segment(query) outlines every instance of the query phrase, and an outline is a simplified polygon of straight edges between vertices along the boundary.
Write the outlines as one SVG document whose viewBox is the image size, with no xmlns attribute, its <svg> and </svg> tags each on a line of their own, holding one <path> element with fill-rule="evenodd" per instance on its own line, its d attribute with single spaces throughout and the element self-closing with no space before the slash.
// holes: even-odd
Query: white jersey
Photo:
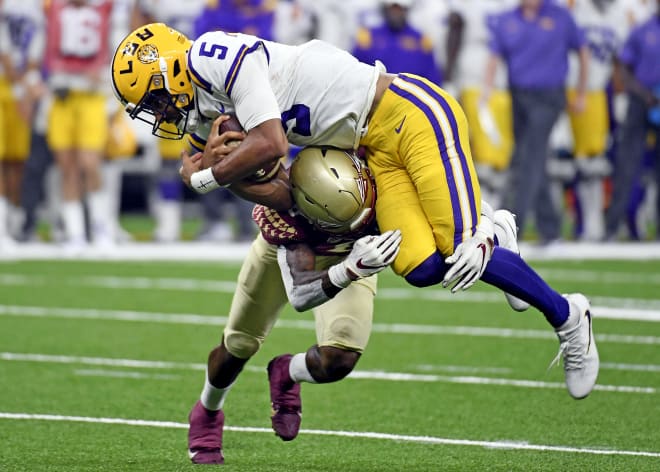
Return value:
<svg viewBox="0 0 660 472">
<path fill-rule="evenodd" d="M 451 9 L 462 17 L 464 24 L 461 49 L 458 55 L 454 80 L 459 89 L 470 88 L 480 88 L 485 82 L 485 74 L 486 66 L 490 53 L 489 43 L 491 35 L 489 25 L 493 21 L 495 16 L 515 6 L 517 0 L 453 0 L 450 5 Z M 495 88 L 501 89 L 507 87 L 506 76 L 506 71 L 504 67 L 498 67 L 495 83 Z"/>
<path fill-rule="evenodd" d="M 14 68 L 19 71 L 23 71 L 28 64 L 40 62 L 43 56 L 45 44 L 45 23 L 42 0 L 5 0 L 1 3 L 0 16 L 2 30 L 0 40 L 0 51 L 8 56 Z"/>
<path fill-rule="evenodd" d="M 656 0 L 621 0 L 625 7 L 626 11 L 627 26 L 630 30 L 635 26 L 644 22 L 657 11 L 657 4 Z"/>
<path fill-rule="evenodd" d="M 188 54 L 188 66 L 194 85 L 199 124 L 194 134 L 205 140 L 213 120 L 222 113 L 235 113 L 243 128 L 248 131 L 269 119 L 281 119 L 289 142 L 297 146 L 322 145 L 353 149 L 359 142 L 370 106 L 373 100 L 379 68 L 362 63 L 346 52 L 322 41 L 314 40 L 298 46 L 290 46 L 263 40 L 254 36 L 216 31 L 203 34 L 194 43 Z"/>
<path fill-rule="evenodd" d="M 161 22 L 181 32 L 189 38 L 194 39 L 193 25 L 196 18 L 200 14 L 207 3 L 207 0 L 137 0 L 137 4 L 140 10 L 152 18 L 156 22 Z"/>
<path fill-rule="evenodd" d="M 604 10 L 599 9 L 593 0 L 572 0 L 569 5 L 577 24 L 584 32 L 590 52 L 590 59 L 587 82 L 587 90 L 594 91 L 605 90 L 613 71 L 613 61 L 625 38 L 628 28 L 625 19 L 626 10 L 622 1 L 616 0 L 609 2 L 603 2 Z M 571 55 L 567 85 L 573 88 L 577 87 L 579 71 L 579 60 L 577 55 Z"/>
</svg>

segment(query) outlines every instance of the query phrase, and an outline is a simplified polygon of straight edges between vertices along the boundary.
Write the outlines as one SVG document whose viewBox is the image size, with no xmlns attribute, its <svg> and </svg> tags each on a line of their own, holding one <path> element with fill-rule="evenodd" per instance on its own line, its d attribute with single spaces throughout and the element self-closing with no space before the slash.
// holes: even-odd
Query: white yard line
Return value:
<svg viewBox="0 0 660 472">
<path fill-rule="evenodd" d="M 600 367 L 601 369 L 610 370 L 632 371 L 651 372 L 656 372 L 660 373 L 660 365 L 654 364 L 639 364 L 623 363 L 601 362 Z"/>
<path fill-rule="evenodd" d="M 350 373 L 349 378 L 361 380 L 376 380 L 406 382 L 431 382 L 457 384 L 488 385 L 516 387 L 520 388 L 565 389 L 565 384 L 558 382 L 547 382 L 543 381 L 494 377 L 460 376 L 447 376 L 431 374 L 420 374 L 397 372 L 373 371 L 357 371 Z M 67 356 L 55 356 L 40 354 L 0 352 L 0 360 L 13 361 L 111 366 L 116 367 L 125 367 L 167 369 L 205 370 L 205 364 L 184 363 L 127 359 Z M 656 394 L 658 390 L 652 387 L 611 385 L 596 385 L 594 390 L 623 393 L 650 394 Z M 252 372 L 265 373 L 265 367 L 248 365 L 245 369 Z"/>
<path fill-rule="evenodd" d="M 227 322 L 227 317 L 195 314 L 184 314 L 119 310 L 83 309 L 76 308 L 0 305 L 0 316 L 76 319 L 178 324 L 187 325 L 205 325 L 221 327 Z M 396 323 L 391 324 L 381 323 L 373 323 L 372 332 L 379 333 L 459 336 L 556 340 L 556 336 L 550 329 L 542 330 L 462 326 L 408 324 Z M 660 345 L 660 337 L 617 334 L 596 333 L 597 341 L 625 344 Z M 289 320 L 281 319 L 276 323 L 276 327 L 291 329 L 316 330 L 315 322 L 311 320 Z"/>
<path fill-rule="evenodd" d="M 424 436 L 402 435 L 388 433 L 307 429 L 301 429 L 300 434 L 307 435 L 330 436 L 403 442 L 439 445 L 476 447 L 491 449 L 535 451 L 616 456 L 631 456 L 655 458 L 660 458 L 660 452 L 611 449 L 588 447 L 576 447 L 534 444 L 516 441 L 487 441 L 479 440 L 446 438 L 431 436 Z M 12 420 L 37 421 L 74 422 L 96 424 L 119 425 L 174 429 L 188 429 L 188 424 L 179 422 L 116 418 L 73 416 L 46 414 L 40 414 L 0 412 L 0 419 Z M 234 426 L 225 426 L 225 431 L 247 433 L 260 433 L 273 434 L 271 428 Z"/>
<path fill-rule="evenodd" d="M 75 369 L 73 374 L 80 376 L 102 377 L 109 378 L 124 378 L 140 380 L 146 379 L 159 380 L 178 380 L 182 377 L 178 375 L 166 374 L 155 374 L 140 372 L 121 371 L 105 369 Z"/>
<path fill-rule="evenodd" d="M 0 274 L 0 285 L 25 286 L 31 287 L 53 285 L 78 287 L 82 286 L 111 289 L 148 290 L 159 290 L 193 292 L 234 293 L 237 282 L 226 280 L 191 279 L 164 277 L 133 277 L 99 276 L 62 278 L 15 274 Z M 407 300 L 413 299 L 435 302 L 480 303 L 503 303 L 503 296 L 499 293 L 470 290 L 469 292 L 453 294 L 449 291 L 437 288 L 418 289 L 410 288 L 394 288 L 380 287 L 378 291 L 378 299 Z M 591 296 L 592 304 L 605 306 L 609 311 L 601 316 L 613 319 L 629 319 L 638 315 L 634 310 L 651 310 L 650 320 L 648 314 L 642 314 L 648 321 L 659 321 L 657 314 L 660 310 L 660 300 L 631 298 Z M 609 279 L 613 283 L 620 284 L 630 280 L 635 285 L 645 284 L 660 287 L 660 276 L 643 276 L 631 273 L 611 273 L 603 280 L 602 274 L 596 271 L 581 271 L 577 280 L 604 283 Z M 560 281 L 570 281 L 570 277 L 563 277 L 563 270 L 551 271 Z"/>
</svg>

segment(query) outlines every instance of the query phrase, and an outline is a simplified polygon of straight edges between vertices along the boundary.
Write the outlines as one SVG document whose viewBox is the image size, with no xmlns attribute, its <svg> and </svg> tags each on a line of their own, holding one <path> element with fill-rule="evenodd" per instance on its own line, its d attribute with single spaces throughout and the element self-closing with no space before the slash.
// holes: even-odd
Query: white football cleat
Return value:
<svg viewBox="0 0 660 472">
<path fill-rule="evenodd" d="M 514 215 L 508 210 L 500 209 L 495 211 L 493 216 L 494 230 L 500 246 L 517 254 L 520 255 L 517 240 L 517 228 Z M 511 308 L 519 312 L 526 311 L 530 306 L 530 304 L 512 295 L 505 292 L 504 295 Z"/>
<path fill-rule="evenodd" d="M 585 398 L 592 390 L 596 382 L 599 370 L 599 357 L 592 329 L 592 322 L 590 310 L 590 304 L 587 298 L 581 294 L 564 295 L 569 304 L 569 317 L 563 325 L 555 330 L 560 341 L 559 353 L 551 365 L 557 363 L 561 355 L 563 359 L 566 383 L 569 394 L 576 399 Z"/>
</svg>

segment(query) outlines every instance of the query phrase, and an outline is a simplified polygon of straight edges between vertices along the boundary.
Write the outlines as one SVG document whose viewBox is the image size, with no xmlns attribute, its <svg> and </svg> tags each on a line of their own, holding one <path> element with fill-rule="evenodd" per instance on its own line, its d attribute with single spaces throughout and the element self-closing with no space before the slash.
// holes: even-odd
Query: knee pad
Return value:
<svg viewBox="0 0 660 472">
<path fill-rule="evenodd" d="M 233 330 L 226 328 L 224 332 L 224 343 L 228 352 L 234 356 L 241 359 L 248 359 L 257 353 L 263 340 L 246 333 Z"/>
<path fill-rule="evenodd" d="M 405 280 L 410 284 L 416 287 L 423 287 L 435 285 L 441 282 L 449 267 L 444 261 L 443 257 L 436 251 L 408 274 L 405 276 Z"/>
</svg>

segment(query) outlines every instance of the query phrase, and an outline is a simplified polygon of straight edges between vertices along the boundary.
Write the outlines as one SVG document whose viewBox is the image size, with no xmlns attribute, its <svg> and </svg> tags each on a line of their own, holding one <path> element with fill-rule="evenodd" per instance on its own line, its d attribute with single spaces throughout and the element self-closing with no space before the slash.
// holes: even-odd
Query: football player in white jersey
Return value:
<svg viewBox="0 0 660 472">
<path fill-rule="evenodd" d="M 451 13 L 449 19 L 447 75 L 451 75 L 448 79 L 456 89 L 470 126 L 470 140 L 484 199 L 499 208 L 506 183 L 506 172 L 509 166 L 513 145 L 511 99 L 507 88 L 505 68 L 498 68 L 492 92 L 482 99 L 486 68 L 490 52 L 488 44 L 490 38 L 489 25 L 494 16 L 515 5 L 515 0 L 452 0 L 450 4 Z"/>
<path fill-rule="evenodd" d="M 288 46 L 248 35 L 208 32 L 193 42 L 163 24 L 152 24 L 134 31 L 118 47 L 112 64 L 112 77 L 116 95 L 131 116 L 151 123 L 155 134 L 178 139 L 189 131 L 191 145 L 200 151 L 192 157 L 183 153 L 181 175 L 198 193 L 234 185 L 247 179 L 260 180 L 265 172 L 274 169 L 290 143 L 303 146 L 322 145 L 345 149 L 363 147 L 379 192 L 375 213 L 381 232 L 400 229 L 402 236 L 401 248 L 392 269 L 414 286 L 423 287 L 441 283 L 455 291 L 468 288 L 480 279 L 521 300 L 521 309 L 530 303 L 542 312 L 562 342 L 567 388 L 574 398 L 586 398 L 595 384 L 599 362 L 591 327 L 590 305 L 583 295 L 562 296 L 552 289 L 520 258 L 515 240 L 508 248 L 494 247 L 491 208 L 480 199 L 479 186 L 469 150 L 467 120 L 456 100 L 427 79 L 409 74 L 385 74 L 381 67 L 363 64 L 344 51 L 317 40 L 298 46 Z M 239 147 L 227 147 L 228 133 L 219 134 L 220 122 L 233 112 L 247 133 Z M 269 204 L 287 208 L 282 202 L 271 200 Z"/>
<path fill-rule="evenodd" d="M 17 237 L 22 225 L 22 213 L 20 206 L 21 183 L 24 163 L 30 153 L 31 124 L 35 102 L 45 92 L 40 69 L 45 44 L 44 29 L 43 1 L 37 0 L 5 0 L 0 8 L 0 246 L 11 244 L 10 232 Z"/>
<path fill-rule="evenodd" d="M 579 113 L 569 109 L 569 115 L 573 138 L 573 150 L 578 178 L 577 191 L 582 217 L 582 228 L 581 239 L 595 241 L 602 239 L 604 235 L 604 195 L 603 180 L 610 172 L 610 165 L 605 155 L 609 141 L 609 121 L 606 88 L 612 78 L 615 58 L 626 34 L 625 7 L 621 0 L 567 0 L 567 5 L 570 9 L 578 25 L 584 30 L 590 52 L 590 67 L 587 81 L 585 109 Z M 579 66 L 575 57 L 571 57 L 568 80 L 568 98 L 569 102 L 575 97 L 578 80 Z"/>
</svg>

